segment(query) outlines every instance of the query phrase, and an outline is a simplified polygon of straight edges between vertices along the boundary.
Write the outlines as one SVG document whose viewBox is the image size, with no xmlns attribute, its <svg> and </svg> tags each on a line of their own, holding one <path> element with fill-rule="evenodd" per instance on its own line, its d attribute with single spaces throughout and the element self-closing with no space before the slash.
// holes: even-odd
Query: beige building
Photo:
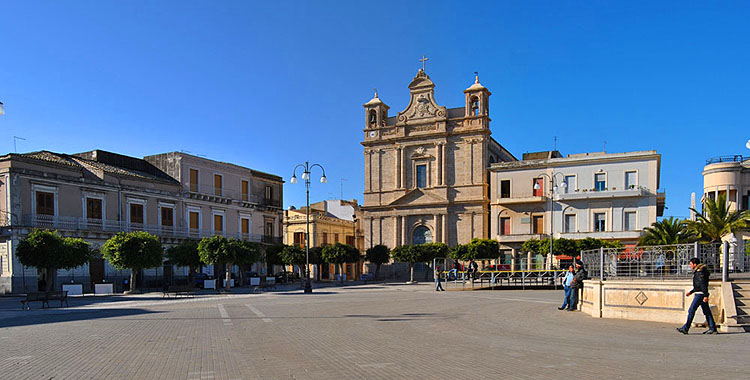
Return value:
<svg viewBox="0 0 750 380">
<path fill-rule="evenodd" d="M 424 70 L 420 70 L 409 85 L 410 97 L 409 105 L 395 116 L 389 116 L 389 107 L 376 95 L 365 106 L 364 151 L 365 167 L 364 204 L 362 208 L 362 224 L 366 249 L 379 243 L 391 247 L 428 242 L 442 242 L 452 245 L 469 242 L 473 238 L 490 238 L 488 168 L 492 163 L 517 160 L 491 137 L 489 111 L 489 90 L 480 84 L 478 77 L 472 85 L 464 91 L 465 104 L 454 109 L 439 105 L 435 97 L 434 84 Z"/>
<path fill-rule="evenodd" d="M 61 154 L 45 151 L 23 154 L 10 154 L 0 157 L 0 294 L 34 291 L 37 285 L 37 271 L 33 268 L 24 268 L 13 253 L 17 244 L 34 228 L 56 229 L 66 236 L 81 237 L 98 247 L 114 234 L 121 231 L 143 230 L 157 235 L 166 247 L 184 240 L 219 233 L 231 237 L 260 242 L 281 242 L 281 178 L 232 165 L 181 154 L 170 153 L 147 160 L 96 150 L 74 155 Z M 120 285 L 119 281 L 128 276 L 130 272 L 116 270 L 100 258 L 80 268 L 57 271 L 58 283 L 74 281 L 82 283 L 85 290 L 106 279 Z M 194 168 L 205 174 L 221 176 L 222 182 L 211 188 L 191 187 L 189 168 Z M 173 275 L 187 275 L 184 269 L 168 266 L 143 271 L 146 278 L 162 278 Z M 202 185 L 205 180 L 200 177 L 197 183 Z M 245 188 L 242 180 L 249 183 Z"/>
<path fill-rule="evenodd" d="M 361 228 L 359 226 L 359 218 L 355 215 L 360 211 L 356 200 L 327 200 L 310 205 L 310 247 L 318 247 L 338 243 L 353 245 L 364 255 L 364 241 Z M 284 212 L 283 226 L 284 230 L 284 243 L 288 245 L 296 245 L 304 248 L 306 244 L 307 224 L 306 207 L 298 209 L 292 207 Z M 362 263 L 345 264 L 346 279 L 357 279 L 362 272 Z M 320 279 L 335 279 L 338 269 L 335 265 L 320 265 Z M 318 278 L 318 267 L 314 266 L 311 270 L 312 278 Z"/>
<path fill-rule="evenodd" d="M 524 154 L 522 161 L 495 163 L 490 166 L 492 195 L 492 236 L 499 241 L 506 258 L 506 263 L 514 263 L 516 268 L 526 268 L 527 252 L 521 252 L 521 246 L 526 240 L 547 238 L 552 234 L 554 238 L 579 239 L 592 238 L 621 241 L 625 244 L 635 244 L 642 234 L 642 230 L 656 221 L 658 216 L 662 216 L 665 203 L 665 194 L 659 191 L 661 156 L 655 151 L 646 151 L 619 153 L 607 153 L 603 152 L 572 154 L 564 157 L 557 151 Z"/>
<path fill-rule="evenodd" d="M 703 171 L 704 185 L 703 199 L 716 199 L 721 195 L 725 195 L 730 211 L 746 210 L 750 209 L 750 157 L 744 157 L 740 155 L 716 157 L 707 160 Z M 731 242 L 730 252 L 745 252 L 744 260 L 731 260 L 732 265 L 745 267 L 750 270 L 750 231 L 742 231 L 732 235 L 728 235 L 723 239 Z"/>
</svg>

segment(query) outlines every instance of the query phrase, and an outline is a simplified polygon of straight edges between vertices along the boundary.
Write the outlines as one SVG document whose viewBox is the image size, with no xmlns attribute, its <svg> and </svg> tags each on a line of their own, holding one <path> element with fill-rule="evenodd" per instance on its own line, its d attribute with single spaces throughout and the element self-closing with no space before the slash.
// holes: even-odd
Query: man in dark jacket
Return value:
<svg viewBox="0 0 750 380">
<path fill-rule="evenodd" d="M 587 279 L 587 272 L 584 267 L 582 261 L 576 259 L 576 271 L 571 282 L 571 289 L 570 289 L 568 302 L 567 311 L 575 311 L 577 307 L 579 293 L 583 287 L 583 280 Z"/>
<path fill-rule="evenodd" d="M 717 334 L 716 326 L 708 303 L 709 293 L 708 289 L 710 272 L 707 267 L 696 258 L 691 258 L 689 265 L 693 272 L 693 289 L 688 292 L 686 296 L 694 295 L 693 300 L 688 310 L 687 321 L 682 327 L 677 328 L 677 331 L 683 334 L 687 334 L 692 323 L 697 308 L 701 307 L 707 321 L 709 329 L 702 334 Z"/>
</svg>

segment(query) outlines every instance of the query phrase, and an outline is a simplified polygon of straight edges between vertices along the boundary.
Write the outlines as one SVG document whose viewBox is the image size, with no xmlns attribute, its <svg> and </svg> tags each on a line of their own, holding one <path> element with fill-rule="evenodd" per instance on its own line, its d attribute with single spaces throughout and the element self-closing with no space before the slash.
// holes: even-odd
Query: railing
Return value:
<svg viewBox="0 0 750 380">
<path fill-rule="evenodd" d="M 28 214 L 24 216 L 22 225 L 27 227 L 65 230 L 99 232 L 113 234 L 120 232 L 143 231 L 162 237 L 173 238 L 191 238 L 198 239 L 219 234 L 229 238 L 266 243 L 280 243 L 283 238 L 258 234 L 235 233 L 195 229 L 191 228 L 134 223 L 128 223 L 124 221 L 93 219 L 70 217 L 59 217 L 43 215 L 34 215 Z"/>
<path fill-rule="evenodd" d="M 719 156 L 710 158 L 706 160 L 706 165 L 715 164 L 713 163 L 732 162 L 742 162 L 746 160 L 750 160 L 750 157 L 744 157 L 741 155 L 728 155 L 724 156 Z"/>
<path fill-rule="evenodd" d="M 244 202 L 270 206 L 281 207 L 281 201 L 277 199 L 270 199 L 253 194 L 235 190 L 231 190 L 224 187 L 202 186 L 188 185 L 186 189 L 188 194 L 229 199 L 238 202 Z"/>
<path fill-rule="evenodd" d="M 691 258 L 697 258 L 713 273 L 721 273 L 721 244 L 707 244 L 694 243 L 686 244 L 617 248 L 609 248 L 581 251 L 581 259 L 588 272 L 590 277 L 603 278 L 686 278 L 691 276 L 692 272 L 688 264 Z"/>
</svg>

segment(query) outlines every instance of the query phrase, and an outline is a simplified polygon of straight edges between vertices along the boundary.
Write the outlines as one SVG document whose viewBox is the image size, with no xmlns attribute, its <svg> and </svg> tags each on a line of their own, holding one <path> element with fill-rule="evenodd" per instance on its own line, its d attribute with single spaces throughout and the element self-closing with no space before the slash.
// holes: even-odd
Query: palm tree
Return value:
<svg viewBox="0 0 750 380">
<path fill-rule="evenodd" d="M 651 226 L 643 229 L 644 235 L 640 238 L 638 246 L 653 245 L 667 245 L 688 243 L 697 239 L 694 231 L 688 229 L 688 225 L 686 220 L 681 220 L 671 216 L 670 218 L 652 223 Z"/>
<path fill-rule="evenodd" d="M 726 195 L 721 193 L 716 200 L 706 198 L 703 204 L 704 214 L 700 213 L 691 207 L 691 210 L 696 214 L 697 220 L 688 222 L 688 228 L 696 234 L 700 241 L 709 242 L 718 242 L 725 235 L 750 228 L 750 211 L 734 211 L 730 212 L 726 200 Z"/>
</svg>

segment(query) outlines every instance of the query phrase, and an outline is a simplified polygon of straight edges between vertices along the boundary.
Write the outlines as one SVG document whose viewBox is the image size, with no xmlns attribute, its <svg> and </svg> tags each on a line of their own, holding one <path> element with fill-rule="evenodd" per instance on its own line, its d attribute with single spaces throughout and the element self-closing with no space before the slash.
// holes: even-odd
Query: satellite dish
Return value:
<svg viewBox="0 0 750 380">
<path fill-rule="evenodd" d="M 749 150 L 750 148 L 750 140 L 748 140 L 746 144 L 746 146 Z"/>
</svg>

